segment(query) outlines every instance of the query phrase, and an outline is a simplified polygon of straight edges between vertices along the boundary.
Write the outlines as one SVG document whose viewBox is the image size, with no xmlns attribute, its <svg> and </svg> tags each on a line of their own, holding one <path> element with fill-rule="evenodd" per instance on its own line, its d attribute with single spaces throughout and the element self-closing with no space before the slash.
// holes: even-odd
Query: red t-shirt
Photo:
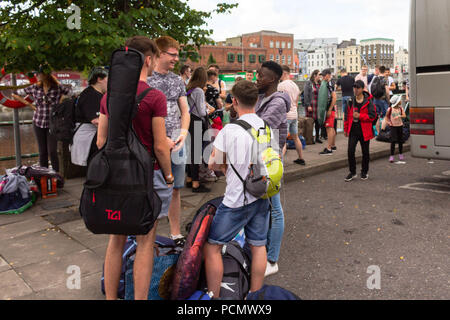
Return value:
<svg viewBox="0 0 450 320">
<path fill-rule="evenodd" d="M 137 135 L 140 140 L 151 154 L 153 154 L 152 150 L 153 144 L 152 118 L 157 117 L 161 117 L 165 118 L 167 115 L 167 104 L 166 97 L 160 90 L 152 89 L 141 102 L 137 114 L 133 120 L 133 125 Z M 101 114 L 108 116 L 107 103 L 107 94 L 105 94 L 101 100 L 100 109 Z M 137 96 L 142 93 L 146 89 L 150 87 L 145 81 L 139 81 L 137 91 Z M 155 170 L 159 170 L 159 166 L 156 164 L 154 168 Z"/>
</svg>

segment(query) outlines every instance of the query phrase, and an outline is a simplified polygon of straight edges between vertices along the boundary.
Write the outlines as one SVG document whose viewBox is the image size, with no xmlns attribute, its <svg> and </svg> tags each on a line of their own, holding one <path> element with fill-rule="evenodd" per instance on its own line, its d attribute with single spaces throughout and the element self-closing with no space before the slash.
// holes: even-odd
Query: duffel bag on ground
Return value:
<svg viewBox="0 0 450 320">
<path fill-rule="evenodd" d="M 290 291 L 280 287 L 268 285 L 264 285 L 260 290 L 248 294 L 246 300 L 301 300 L 299 297 Z"/>
<path fill-rule="evenodd" d="M 180 249 L 174 245 L 175 246 L 163 247 L 155 246 L 155 250 L 152 274 L 148 296 L 148 300 L 170 300 L 174 273 L 175 273 L 176 265 L 180 255 Z M 127 262 L 125 277 L 125 300 L 134 300 L 134 282 L 133 271 L 135 256 L 134 254 Z"/>
</svg>

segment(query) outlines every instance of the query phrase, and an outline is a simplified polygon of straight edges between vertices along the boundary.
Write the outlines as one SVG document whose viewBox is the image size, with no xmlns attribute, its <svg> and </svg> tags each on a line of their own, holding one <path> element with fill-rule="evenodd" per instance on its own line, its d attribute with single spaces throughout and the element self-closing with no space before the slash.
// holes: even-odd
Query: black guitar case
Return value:
<svg viewBox="0 0 450 320">
<path fill-rule="evenodd" d="M 80 213 L 88 229 L 95 234 L 140 235 L 145 235 L 152 229 L 161 209 L 161 201 L 153 188 L 153 170 L 154 160 L 152 156 L 138 138 L 133 128 L 132 120 L 136 116 L 140 101 L 151 90 L 148 89 L 136 98 L 137 88 L 144 60 L 144 56 L 138 51 L 127 48 L 114 51 L 112 55 L 108 81 L 107 99 L 108 117 L 108 133 L 106 145 L 94 156 L 89 165 L 80 204 Z"/>
</svg>

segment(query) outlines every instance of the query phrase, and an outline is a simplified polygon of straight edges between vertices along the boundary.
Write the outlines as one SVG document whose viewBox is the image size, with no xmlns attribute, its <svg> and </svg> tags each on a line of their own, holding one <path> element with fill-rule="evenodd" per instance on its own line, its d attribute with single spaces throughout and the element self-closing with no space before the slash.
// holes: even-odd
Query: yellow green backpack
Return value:
<svg viewBox="0 0 450 320">
<path fill-rule="evenodd" d="M 269 125 L 264 121 L 265 127 L 257 130 L 245 121 L 241 120 L 236 120 L 233 124 L 239 125 L 250 134 L 254 141 L 252 148 L 252 156 L 248 176 L 244 179 L 242 178 L 232 164 L 230 164 L 232 168 L 244 185 L 244 197 L 246 192 L 247 192 L 257 198 L 268 199 L 279 193 L 281 188 L 281 178 L 282 180 L 284 170 L 282 161 L 278 152 L 272 148 L 272 134 Z"/>
</svg>

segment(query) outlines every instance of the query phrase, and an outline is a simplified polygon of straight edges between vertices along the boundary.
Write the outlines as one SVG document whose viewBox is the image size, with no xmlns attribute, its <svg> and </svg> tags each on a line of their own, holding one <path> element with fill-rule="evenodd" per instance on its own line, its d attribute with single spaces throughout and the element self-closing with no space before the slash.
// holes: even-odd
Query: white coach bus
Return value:
<svg viewBox="0 0 450 320">
<path fill-rule="evenodd" d="M 450 0 L 411 0 L 411 10 L 409 38 L 410 58 L 410 103 L 411 137 L 411 150 L 414 157 L 433 159 L 443 159 L 450 160 Z"/>
</svg>

